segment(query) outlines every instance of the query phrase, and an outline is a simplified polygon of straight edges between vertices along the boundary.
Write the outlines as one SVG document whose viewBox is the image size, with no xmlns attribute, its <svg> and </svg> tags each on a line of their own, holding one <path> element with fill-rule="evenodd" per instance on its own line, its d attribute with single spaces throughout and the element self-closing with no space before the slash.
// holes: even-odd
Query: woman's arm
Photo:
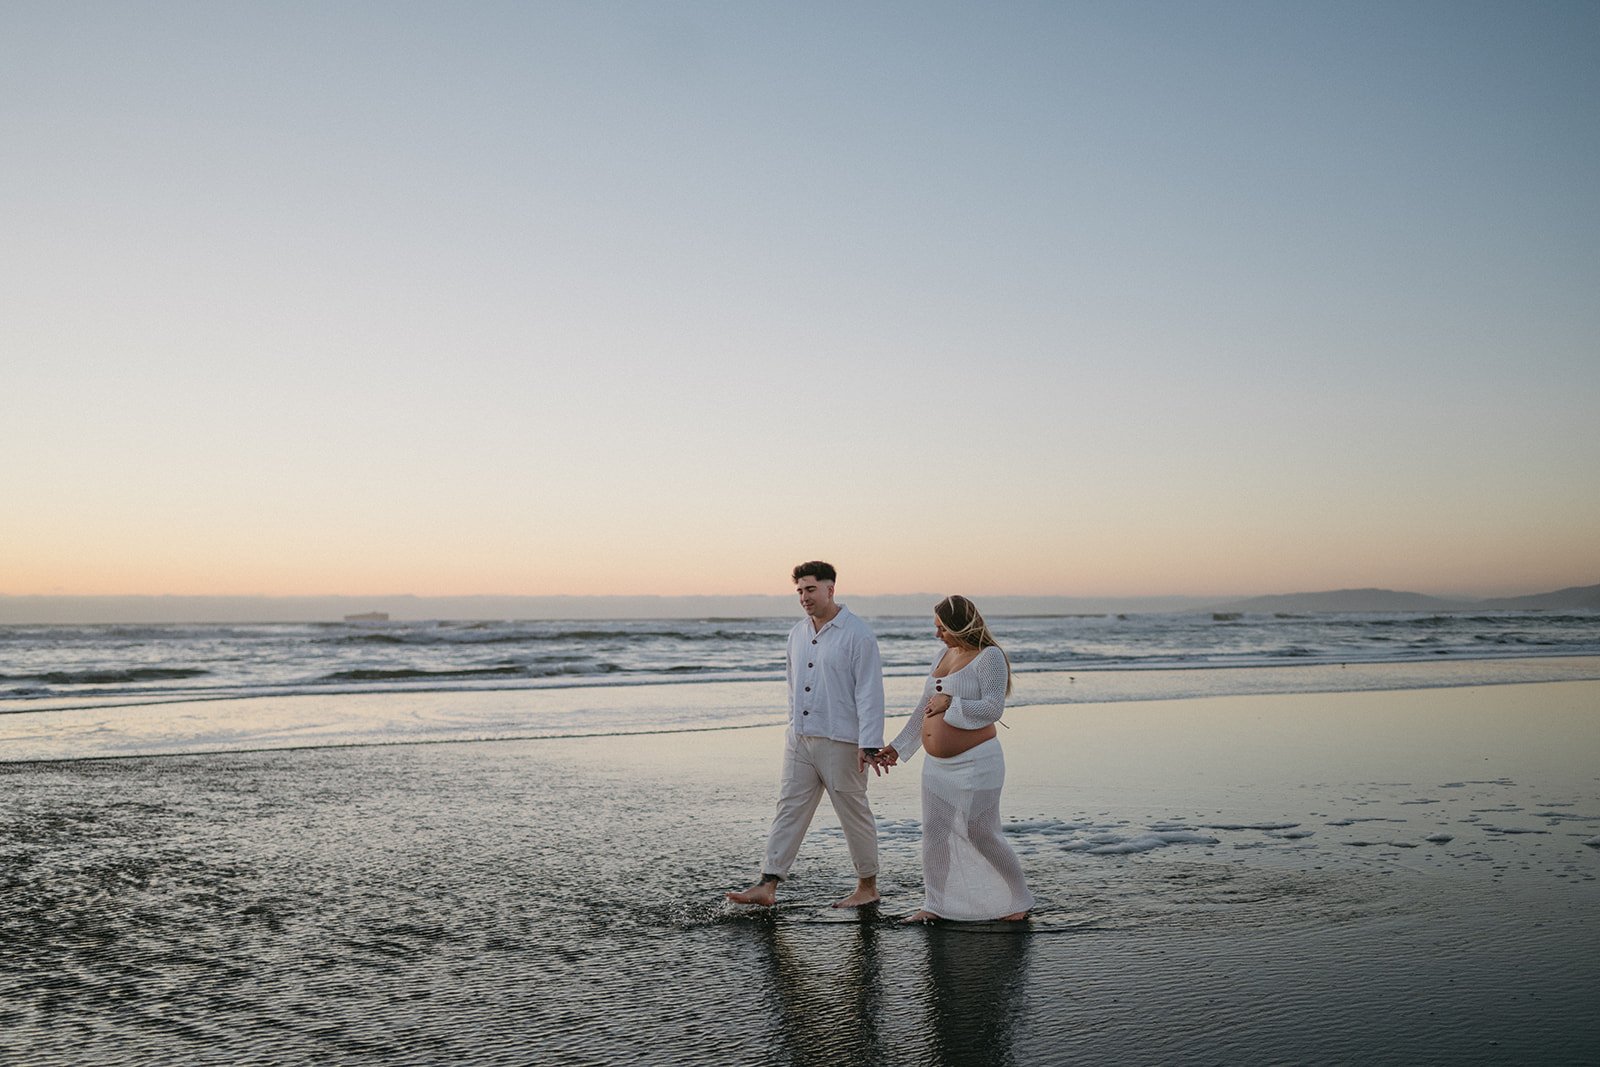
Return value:
<svg viewBox="0 0 1600 1067">
<path fill-rule="evenodd" d="M 925 693 L 911 714 L 901 732 L 886 748 L 893 751 L 896 762 L 908 759 L 921 747 L 922 730 L 929 703 L 930 695 L 925 688 Z"/>
<path fill-rule="evenodd" d="M 946 723 L 959 729 L 975 730 L 994 723 L 1001 718 L 1004 708 L 1008 669 L 1005 657 L 999 648 L 992 646 L 983 650 L 971 666 L 978 679 L 980 696 L 964 700 L 952 692 L 950 705 L 944 716 Z"/>
<path fill-rule="evenodd" d="M 907 721 L 901 732 L 884 750 L 893 752 L 893 762 L 907 759 L 915 753 L 921 745 L 923 724 L 929 709 L 930 702 L 934 695 L 932 671 L 936 669 L 944 654 L 942 648 L 930 667 L 929 677 L 925 682 L 923 694 Z"/>
</svg>

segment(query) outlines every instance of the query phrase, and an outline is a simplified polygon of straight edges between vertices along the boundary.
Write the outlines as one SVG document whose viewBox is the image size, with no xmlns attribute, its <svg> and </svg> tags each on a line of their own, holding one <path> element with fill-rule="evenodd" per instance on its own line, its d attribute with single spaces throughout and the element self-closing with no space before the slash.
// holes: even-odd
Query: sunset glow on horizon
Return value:
<svg viewBox="0 0 1600 1067">
<path fill-rule="evenodd" d="M 1196 5 L 200 4 L 82 5 L 23 2 L 0 11 L 7 231 L 0 369 L 0 595 L 730 595 L 786 591 L 792 564 L 820 557 L 840 566 L 841 597 L 962 588 L 975 595 L 1206 596 L 1375 587 L 1494 597 L 1600 582 L 1600 228 L 1599 7 L 1592 4 Z"/>
</svg>

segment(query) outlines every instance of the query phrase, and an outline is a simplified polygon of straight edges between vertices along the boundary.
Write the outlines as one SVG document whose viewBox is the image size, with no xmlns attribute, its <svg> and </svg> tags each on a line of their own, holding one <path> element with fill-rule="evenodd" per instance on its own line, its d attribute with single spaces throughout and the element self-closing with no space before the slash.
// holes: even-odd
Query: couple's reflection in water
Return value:
<svg viewBox="0 0 1600 1067">
<path fill-rule="evenodd" d="M 771 1062 L 834 1067 L 844 1064 L 929 1064 L 943 1066 L 1014 1063 L 1012 1044 L 1023 1012 L 1026 961 L 1032 939 L 1025 924 L 943 924 L 898 928 L 866 915 L 860 924 L 776 920 L 752 926 L 768 974 L 763 1007 L 771 1012 L 776 1032 Z"/>
<path fill-rule="evenodd" d="M 987 923 L 965 927 L 958 925 L 936 925 L 926 929 L 928 987 L 926 991 L 926 1026 L 933 1063 L 953 1065 L 1013 1063 L 1013 1041 L 1023 1009 L 1025 960 L 1032 941 L 1025 924 Z"/>
</svg>

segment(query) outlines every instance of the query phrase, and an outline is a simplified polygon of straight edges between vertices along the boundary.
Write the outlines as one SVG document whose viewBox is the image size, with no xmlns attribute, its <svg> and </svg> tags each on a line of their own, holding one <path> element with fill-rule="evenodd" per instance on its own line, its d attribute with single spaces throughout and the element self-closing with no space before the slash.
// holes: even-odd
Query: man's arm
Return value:
<svg viewBox="0 0 1600 1067">
<path fill-rule="evenodd" d="M 786 687 L 788 704 L 786 710 L 786 717 L 791 721 L 795 720 L 795 693 L 796 679 L 795 656 L 795 633 L 792 628 L 786 640 Z"/>
<path fill-rule="evenodd" d="M 863 749 L 883 747 L 885 707 L 884 685 L 880 650 L 875 637 L 868 631 L 860 635 L 853 657 L 856 708 L 858 724 L 858 746 Z"/>
</svg>

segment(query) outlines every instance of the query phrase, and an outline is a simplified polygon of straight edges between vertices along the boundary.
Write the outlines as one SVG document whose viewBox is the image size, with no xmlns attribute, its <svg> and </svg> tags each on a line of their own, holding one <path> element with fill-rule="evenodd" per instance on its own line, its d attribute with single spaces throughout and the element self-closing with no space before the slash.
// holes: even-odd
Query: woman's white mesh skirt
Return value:
<svg viewBox="0 0 1600 1067">
<path fill-rule="evenodd" d="M 971 921 L 995 919 L 1030 909 L 1034 903 L 1016 855 L 1004 839 L 1000 817 L 1000 800 L 1005 774 L 1004 758 L 998 739 L 991 739 L 958 756 L 945 759 L 926 755 L 922 776 L 922 814 L 925 909 L 941 918 Z"/>
</svg>

